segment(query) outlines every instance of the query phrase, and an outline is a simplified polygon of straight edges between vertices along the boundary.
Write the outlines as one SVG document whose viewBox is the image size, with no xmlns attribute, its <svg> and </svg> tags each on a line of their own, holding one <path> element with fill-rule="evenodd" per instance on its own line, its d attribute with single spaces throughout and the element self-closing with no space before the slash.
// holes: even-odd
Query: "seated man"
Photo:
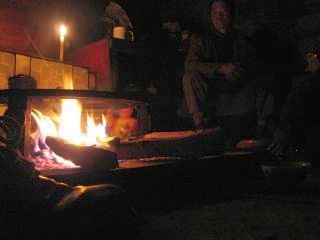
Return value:
<svg viewBox="0 0 320 240">
<path fill-rule="evenodd" d="M 231 130 L 241 137 L 245 133 L 241 130 L 246 130 L 255 124 L 252 117 L 255 110 L 254 101 L 254 90 L 247 75 L 248 71 L 247 66 L 247 44 L 245 39 L 233 26 L 233 17 L 234 9 L 232 4 L 226 0 L 213 0 L 210 5 L 210 19 L 211 17 L 210 29 L 202 35 L 194 34 L 191 39 L 190 47 L 185 62 L 185 73 L 183 79 L 183 87 L 188 110 L 192 117 L 196 129 L 200 129 L 206 126 L 208 117 L 222 125 L 227 124 L 226 129 L 238 128 Z"/>
<path fill-rule="evenodd" d="M 320 63 L 318 53 L 310 52 L 305 55 L 306 66 L 303 73 L 294 78 L 292 82 L 292 87 L 282 108 L 280 115 L 280 120 L 276 129 L 275 130 L 272 142 L 269 147 L 269 150 L 275 155 L 280 156 L 288 153 L 293 148 L 304 148 L 306 143 L 305 143 L 308 133 L 310 127 L 320 120 L 314 106 L 319 101 L 320 79 Z M 313 136 L 312 143 L 317 142 L 317 136 Z M 310 148 L 318 148 L 318 146 L 312 146 Z M 307 151 L 312 151 L 317 149 L 310 149 Z M 313 132 L 312 135 L 316 135 Z"/>
</svg>

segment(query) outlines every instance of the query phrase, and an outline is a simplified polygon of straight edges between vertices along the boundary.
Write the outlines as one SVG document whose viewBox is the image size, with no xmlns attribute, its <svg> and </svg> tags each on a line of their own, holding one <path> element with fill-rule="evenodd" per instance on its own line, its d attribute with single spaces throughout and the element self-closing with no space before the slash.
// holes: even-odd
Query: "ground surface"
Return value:
<svg viewBox="0 0 320 240">
<path fill-rule="evenodd" d="M 174 207 L 168 210 L 161 210 L 151 213 L 147 211 L 144 212 L 145 224 L 139 235 L 138 239 L 149 239 L 188 240 L 205 239 L 224 240 L 239 239 L 249 240 L 253 239 L 262 240 L 312 240 L 320 239 L 320 175 L 313 174 L 306 179 L 301 185 L 292 190 L 283 190 L 273 191 L 265 187 L 264 182 L 262 181 L 251 182 L 228 190 L 226 194 L 208 194 L 201 200 L 191 201 L 180 208 Z M 175 201 L 172 205 L 179 206 Z"/>
<path fill-rule="evenodd" d="M 132 169 L 121 173 L 121 178 L 97 178 L 92 184 L 103 182 L 121 184 L 128 192 L 141 218 L 141 223 L 137 237 L 130 235 L 131 239 L 146 240 L 203 240 L 240 240 L 320 240 L 320 172 L 313 171 L 299 185 L 292 189 L 283 188 L 273 189 L 269 186 L 257 168 L 254 159 L 250 160 L 249 156 L 238 154 L 238 158 L 234 159 L 236 155 L 228 158 L 210 158 L 206 161 L 202 160 L 197 160 L 180 164 L 156 164 L 153 168 L 150 160 L 146 161 L 145 167 L 134 168 L 133 163 L 129 164 Z M 90 175 L 85 181 L 94 177 Z"/>
</svg>

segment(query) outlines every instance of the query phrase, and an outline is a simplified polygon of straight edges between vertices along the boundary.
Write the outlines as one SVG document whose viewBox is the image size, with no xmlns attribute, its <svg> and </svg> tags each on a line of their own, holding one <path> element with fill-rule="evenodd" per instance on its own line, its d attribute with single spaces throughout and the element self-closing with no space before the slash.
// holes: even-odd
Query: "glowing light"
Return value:
<svg viewBox="0 0 320 240">
<path fill-rule="evenodd" d="M 63 77 L 63 88 L 66 89 L 73 90 L 73 81 L 71 77 L 65 74 Z"/>
<path fill-rule="evenodd" d="M 94 119 L 91 115 L 90 117 L 87 113 L 87 136 L 86 140 L 88 141 L 87 144 L 101 145 L 106 139 L 107 138 L 106 129 L 107 126 L 105 117 L 102 114 L 101 120 L 102 118 L 102 123 L 97 125 L 95 124 Z"/>
<path fill-rule="evenodd" d="M 73 143 L 77 144 L 81 144 L 82 140 L 81 127 L 80 125 L 81 113 L 82 108 L 78 100 L 74 99 L 66 99 L 62 101 L 62 110 L 60 119 L 59 130 L 59 137 L 60 137 Z"/>
<path fill-rule="evenodd" d="M 62 62 L 63 62 L 64 56 L 64 38 L 67 32 L 66 26 L 65 25 L 61 25 L 59 30 L 60 36 L 60 44 L 59 57 L 59 61 Z"/>
<path fill-rule="evenodd" d="M 49 117 L 41 113 L 41 112 L 33 108 L 31 114 L 37 124 L 38 128 L 36 132 L 32 134 L 34 145 L 33 149 L 34 155 L 34 161 L 38 169 L 58 169 L 79 167 L 71 162 L 60 157 L 50 150 L 45 141 L 46 137 L 49 136 L 58 137 L 66 140 L 74 144 L 86 146 L 90 146 L 94 145 L 101 146 L 108 146 L 107 141 L 108 143 L 109 138 L 106 132 L 107 123 L 105 118 L 102 114 L 99 124 L 96 124 L 93 116 L 87 115 L 86 131 L 82 132 L 81 124 L 82 108 L 80 102 L 76 99 L 63 99 L 61 107 L 61 115 L 54 121 Z"/>
<path fill-rule="evenodd" d="M 70 161 L 64 159 L 60 157 L 50 150 L 50 148 L 46 145 L 45 140 L 47 136 L 51 136 L 58 137 L 58 132 L 54 123 L 50 118 L 44 115 L 39 111 L 33 108 L 31 114 L 35 120 L 38 126 L 37 132 L 34 134 L 34 147 L 33 151 L 34 153 L 33 160 L 35 164 L 37 169 L 55 169 L 76 168 L 80 168 Z M 40 144 L 43 146 L 40 148 Z"/>
<path fill-rule="evenodd" d="M 38 126 L 40 133 L 40 139 L 44 145 L 46 136 L 50 136 L 57 137 L 64 139 L 74 144 L 81 145 L 86 145 L 88 146 L 93 145 L 104 145 L 105 141 L 108 137 L 105 130 L 106 130 L 107 124 L 105 117 L 102 114 L 100 123 L 96 124 L 93 117 L 87 114 L 86 132 L 82 132 L 81 127 L 81 123 L 82 107 L 80 103 L 77 99 L 64 99 L 62 101 L 61 114 L 57 121 L 56 125 L 50 117 L 46 116 L 39 111 L 35 109 L 32 110 L 32 116 L 35 120 Z"/>
<path fill-rule="evenodd" d="M 67 30 L 66 26 L 62 24 L 59 29 L 60 37 L 60 38 L 64 38 L 67 32 Z"/>
<path fill-rule="evenodd" d="M 100 123 L 96 125 L 94 118 L 95 117 L 87 115 L 86 133 L 82 132 L 81 124 L 82 120 L 82 104 L 76 99 L 63 99 L 61 102 L 61 112 L 60 116 L 51 118 L 33 108 L 31 114 L 37 124 L 38 128 L 36 132 L 31 134 L 34 143 L 33 152 L 35 153 L 33 159 L 37 168 L 41 170 L 44 169 L 53 169 L 74 168 L 79 167 L 71 162 L 60 157 L 50 150 L 45 141 L 47 136 L 58 137 L 68 141 L 74 144 L 88 146 L 96 145 L 99 146 L 108 146 L 108 140 L 111 140 L 106 133 L 107 121 L 102 114 Z M 64 88 L 73 90 L 73 83 L 71 78 L 64 78 Z"/>
</svg>

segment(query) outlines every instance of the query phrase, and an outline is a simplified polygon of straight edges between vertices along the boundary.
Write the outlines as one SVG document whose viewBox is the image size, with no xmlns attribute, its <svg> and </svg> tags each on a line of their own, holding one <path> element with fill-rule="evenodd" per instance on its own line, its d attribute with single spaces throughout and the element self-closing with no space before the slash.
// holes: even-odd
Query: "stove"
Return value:
<svg viewBox="0 0 320 240">
<path fill-rule="evenodd" d="M 82 90 L 38 89 L 26 90 L 16 89 L 0 90 L 1 110 L 7 115 L 12 116 L 23 126 L 22 131 L 22 140 L 19 145 L 19 148 L 26 158 L 35 163 L 36 168 L 42 173 L 55 170 L 70 172 L 78 171 L 81 167 L 66 159 L 63 159 L 52 151 L 45 142 L 46 136 L 53 136 L 59 139 L 64 139 L 75 145 L 90 146 L 101 148 L 108 149 L 108 141 L 115 137 L 120 138 L 129 138 L 144 134 L 150 131 L 150 118 L 148 110 L 148 104 L 142 97 L 132 96 L 120 96 L 114 93 Z"/>
</svg>

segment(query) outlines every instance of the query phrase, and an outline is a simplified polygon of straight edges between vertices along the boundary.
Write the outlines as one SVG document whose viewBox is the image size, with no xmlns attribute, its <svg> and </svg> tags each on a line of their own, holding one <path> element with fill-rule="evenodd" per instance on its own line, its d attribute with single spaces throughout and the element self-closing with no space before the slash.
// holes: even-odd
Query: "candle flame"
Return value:
<svg viewBox="0 0 320 240">
<path fill-rule="evenodd" d="M 65 34 L 66 36 L 67 30 L 66 26 L 62 24 L 60 27 L 59 31 L 60 35 L 60 38 L 63 39 L 64 39 Z"/>
</svg>

